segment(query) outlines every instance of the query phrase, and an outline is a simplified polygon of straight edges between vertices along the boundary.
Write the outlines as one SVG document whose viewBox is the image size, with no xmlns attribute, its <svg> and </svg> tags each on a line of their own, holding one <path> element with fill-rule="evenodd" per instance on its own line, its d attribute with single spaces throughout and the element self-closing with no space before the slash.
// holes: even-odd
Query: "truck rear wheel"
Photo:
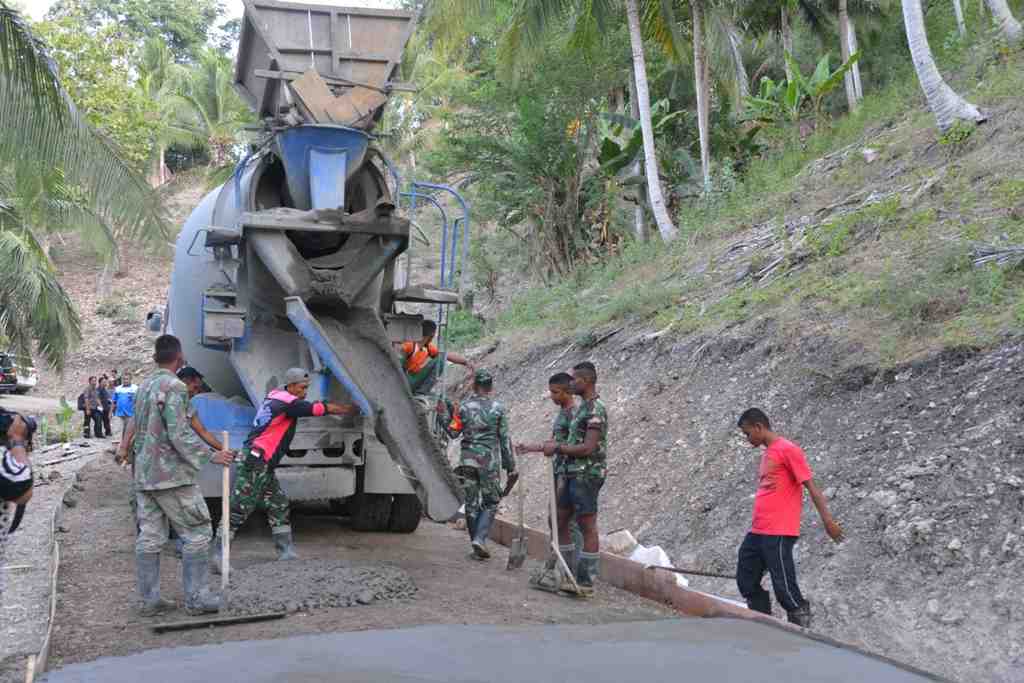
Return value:
<svg viewBox="0 0 1024 683">
<path fill-rule="evenodd" d="M 377 532 L 388 531 L 392 505 L 392 494 L 384 494 L 366 493 L 364 489 L 365 467 L 358 467 L 356 473 L 356 492 L 351 501 L 350 507 L 352 528 L 358 531 Z"/>
<path fill-rule="evenodd" d="M 422 505 L 419 498 L 416 494 L 395 494 L 390 513 L 389 530 L 396 533 L 411 533 L 415 531 L 419 524 L 422 517 Z"/>
</svg>

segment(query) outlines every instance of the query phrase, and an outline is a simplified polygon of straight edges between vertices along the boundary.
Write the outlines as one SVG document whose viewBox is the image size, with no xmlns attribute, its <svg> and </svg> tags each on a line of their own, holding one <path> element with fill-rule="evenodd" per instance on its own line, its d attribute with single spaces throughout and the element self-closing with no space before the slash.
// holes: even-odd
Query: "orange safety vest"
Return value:
<svg viewBox="0 0 1024 683">
<path fill-rule="evenodd" d="M 430 358 L 435 358 L 438 354 L 438 348 L 432 343 L 425 347 L 418 343 L 409 341 L 402 344 L 402 351 L 406 358 L 405 365 L 406 372 L 413 375 L 419 373 L 426 365 Z"/>
</svg>

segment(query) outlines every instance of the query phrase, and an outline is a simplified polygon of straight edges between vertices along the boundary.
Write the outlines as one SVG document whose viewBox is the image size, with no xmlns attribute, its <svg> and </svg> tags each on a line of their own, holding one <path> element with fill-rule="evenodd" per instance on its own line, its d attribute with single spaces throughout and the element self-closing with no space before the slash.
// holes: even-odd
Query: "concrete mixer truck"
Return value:
<svg viewBox="0 0 1024 683">
<path fill-rule="evenodd" d="M 415 21 L 409 12 L 246 0 L 234 84 L 263 122 L 264 137 L 238 165 L 230 181 L 209 193 L 192 213 L 178 237 L 166 310 L 152 318 L 150 328 L 179 336 L 189 363 L 202 372 L 214 392 L 195 397 L 194 405 L 205 426 L 213 433 L 229 432 L 232 448 L 242 445 L 261 400 L 291 366 L 307 368 L 311 375 L 310 398 L 355 403 L 360 416 L 303 419 L 277 473 L 292 500 L 324 500 L 347 507 L 355 529 L 413 532 L 424 513 L 433 520 L 448 520 L 461 506 L 453 475 L 426 419 L 416 409 L 393 344 L 420 336 L 421 315 L 397 312 L 400 302 L 417 302 L 441 313 L 458 298 L 452 288 L 415 286 L 396 282 L 396 262 L 409 247 L 410 222 L 397 211 L 403 190 L 371 134 L 393 89 L 405 87 L 393 80 Z M 212 468 L 201 477 L 205 496 L 220 496 L 219 474 Z M 446 225 L 445 242 L 455 245 Z M 458 254 L 452 247 L 449 270 Z"/>
</svg>

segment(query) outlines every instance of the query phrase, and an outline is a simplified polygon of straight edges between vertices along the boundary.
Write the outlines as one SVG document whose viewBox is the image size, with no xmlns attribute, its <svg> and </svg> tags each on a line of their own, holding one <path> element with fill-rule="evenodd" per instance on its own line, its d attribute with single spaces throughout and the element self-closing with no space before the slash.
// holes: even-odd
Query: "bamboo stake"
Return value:
<svg viewBox="0 0 1024 683">
<path fill-rule="evenodd" d="M 230 557 L 230 465 L 223 466 L 222 477 L 222 499 L 221 536 L 222 552 L 221 583 L 222 591 L 227 589 L 229 583 Z M 229 450 L 229 431 L 222 431 L 222 450 Z"/>
</svg>

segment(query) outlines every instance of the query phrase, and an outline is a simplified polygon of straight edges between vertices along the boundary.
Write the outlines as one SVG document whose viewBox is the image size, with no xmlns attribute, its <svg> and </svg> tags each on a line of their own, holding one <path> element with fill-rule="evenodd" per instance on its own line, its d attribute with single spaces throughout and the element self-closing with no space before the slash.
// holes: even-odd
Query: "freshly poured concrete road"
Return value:
<svg viewBox="0 0 1024 683">
<path fill-rule="evenodd" d="M 918 683 L 929 679 L 875 659 L 818 642 L 778 629 L 736 619 L 688 619 L 582 626 L 512 627 L 478 626 L 428 626 L 405 629 L 329 634 L 268 641 L 230 642 L 208 646 L 153 650 L 129 657 L 102 659 L 52 672 L 44 679 L 50 683 L 92 682 L 115 683 L 161 682 L 202 683 L 217 681 L 332 683 L 337 681 L 377 683 L 472 682 L 504 683 L 584 681 L 588 683 L 656 683 L 660 681 L 707 681 L 713 683 L 787 682 L 870 683 Z"/>
</svg>

